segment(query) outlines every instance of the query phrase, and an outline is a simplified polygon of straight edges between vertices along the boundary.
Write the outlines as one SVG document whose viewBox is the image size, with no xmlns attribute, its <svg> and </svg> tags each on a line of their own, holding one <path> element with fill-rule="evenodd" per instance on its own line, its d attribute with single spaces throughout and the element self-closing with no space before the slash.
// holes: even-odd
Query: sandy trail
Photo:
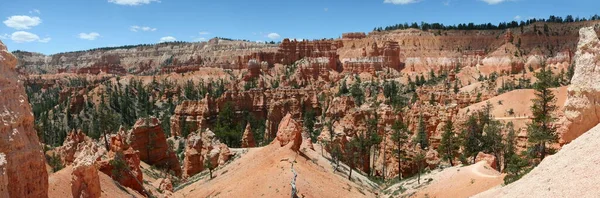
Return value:
<svg viewBox="0 0 600 198">
<path fill-rule="evenodd" d="M 348 180 L 345 174 L 339 172 L 333 172 L 333 168 L 329 161 L 323 157 L 318 152 L 308 149 L 302 150 L 298 154 L 287 147 L 280 147 L 278 143 L 259 148 L 249 149 L 247 153 L 214 173 L 216 177 L 212 180 L 202 179 L 174 193 L 174 197 L 289 197 L 291 190 L 291 183 L 293 176 L 290 163 L 294 163 L 294 169 L 297 173 L 296 184 L 300 197 L 376 197 L 375 192 L 379 190 L 354 175 L 360 175 L 353 172 L 353 182 Z"/>
</svg>

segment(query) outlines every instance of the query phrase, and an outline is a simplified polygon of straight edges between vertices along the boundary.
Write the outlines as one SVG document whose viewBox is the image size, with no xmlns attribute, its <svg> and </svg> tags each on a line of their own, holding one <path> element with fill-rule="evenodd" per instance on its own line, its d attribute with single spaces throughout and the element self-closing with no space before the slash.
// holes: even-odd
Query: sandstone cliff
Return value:
<svg viewBox="0 0 600 198">
<path fill-rule="evenodd" d="M 117 74 L 132 73 L 142 73 L 150 71 L 158 72 L 165 67 L 200 66 L 214 66 L 222 64 L 228 65 L 235 62 L 237 56 L 249 55 L 254 52 L 261 51 L 276 51 L 273 45 L 241 41 L 228 40 L 215 38 L 207 42 L 191 43 L 162 43 L 150 45 L 145 45 L 101 48 L 92 50 L 61 53 L 47 56 L 42 54 L 22 51 L 15 52 L 19 60 L 17 68 L 20 72 L 31 74 L 56 73 L 68 72 L 73 73 L 87 73 L 96 74 L 101 72 Z"/>
<path fill-rule="evenodd" d="M 18 60 L 6 50 L 8 49 L 0 41 L 0 108 L 2 111 L 0 114 L 0 160 L 0 168 L 2 171 L 0 174 L 0 196 L 5 197 L 39 197 L 48 197 L 48 174 L 46 170 L 44 154 L 36 132 L 34 129 L 34 120 L 31 109 L 22 81 L 18 79 L 15 69 Z"/>
</svg>

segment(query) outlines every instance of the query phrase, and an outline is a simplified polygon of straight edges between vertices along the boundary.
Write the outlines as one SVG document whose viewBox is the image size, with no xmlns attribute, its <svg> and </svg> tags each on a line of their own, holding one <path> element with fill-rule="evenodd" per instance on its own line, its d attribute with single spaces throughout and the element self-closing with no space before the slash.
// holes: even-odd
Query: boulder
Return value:
<svg viewBox="0 0 600 198">
<path fill-rule="evenodd" d="M 593 27 L 589 27 L 580 29 L 580 38 L 577 51 L 575 55 L 575 72 L 568 90 L 567 97 L 564 108 L 564 117 L 560 119 L 563 127 L 559 129 L 560 143 L 565 144 L 570 142 L 599 123 L 600 119 L 599 115 L 600 111 L 600 42 Z"/>
<path fill-rule="evenodd" d="M 291 114 L 287 114 L 281 121 L 279 125 L 276 139 L 282 147 L 287 145 L 291 143 L 290 148 L 295 151 L 299 150 L 302 143 L 302 125 L 293 119 Z"/>
<path fill-rule="evenodd" d="M 172 149 L 168 144 L 160 122 L 158 119 L 153 117 L 154 118 L 143 119 L 139 119 L 135 124 L 133 128 L 128 135 L 128 141 L 133 149 L 139 151 L 140 159 L 148 164 L 163 168 L 166 168 L 172 171 L 176 176 L 181 176 L 181 168 L 176 156 Z"/>
<path fill-rule="evenodd" d="M 242 137 L 242 141 L 241 145 L 243 149 L 244 148 L 256 147 L 256 144 L 253 133 L 251 130 L 250 124 L 247 124 Z"/>
<path fill-rule="evenodd" d="M 71 183 L 71 190 L 73 197 L 81 198 L 97 198 L 101 196 L 101 191 L 100 182 L 99 178 L 98 171 L 95 165 L 96 160 L 96 156 L 94 154 L 93 148 L 85 147 L 83 151 L 79 153 L 73 164 L 72 170 Z"/>
<path fill-rule="evenodd" d="M 439 155 L 437 151 L 433 149 L 429 149 L 431 150 L 428 150 L 425 156 L 425 161 L 430 168 L 431 169 L 433 169 L 438 166 L 441 160 L 440 161 Z"/>
<path fill-rule="evenodd" d="M 495 169 L 499 168 L 497 166 L 497 159 L 494 155 L 488 154 L 481 152 L 480 151 L 476 157 L 476 163 L 481 161 L 485 161 L 491 168 Z"/>
<path fill-rule="evenodd" d="M 9 52 L 2 42 L 0 42 L 0 109 L 2 109 L 0 113 L 0 170 L 0 196 L 5 197 L 48 197 L 48 174 L 46 170 L 46 162 L 42 148 L 36 132 L 34 128 L 34 119 L 30 104 L 23 85 L 23 81 L 19 80 L 19 74 L 14 70 L 18 60 Z"/>
<path fill-rule="evenodd" d="M 165 179 L 160 179 L 159 188 L 160 189 L 164 191 L 168 191 L 173 192 L 173 186 L 172 181 L 168 178 L 163 178 Z"/>
</svg>

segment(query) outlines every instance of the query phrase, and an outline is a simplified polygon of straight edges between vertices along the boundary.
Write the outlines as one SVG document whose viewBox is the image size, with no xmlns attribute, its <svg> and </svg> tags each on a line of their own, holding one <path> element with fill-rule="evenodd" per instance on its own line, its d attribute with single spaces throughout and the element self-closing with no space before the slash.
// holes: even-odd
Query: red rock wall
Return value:
<svg viewBox="0 0 600 198">
<path fill-rule="evenodd" d="M 48 174 L 46 170 L 46 161 L 36 132 L 34 128 L 34 119 L 29 102 L 22 83 L 18 78 L 15 68 L 17 61 L 15 57 L 7 51 L 7 49 L 1 41 L 0 44 L 0 90 L 2 90 L 2 94 L 0 94 L 0 109 L 2 109 L 0 116 L 0 171 L 0 196 L 7 197 L 48 197 Z"/>
</svg>

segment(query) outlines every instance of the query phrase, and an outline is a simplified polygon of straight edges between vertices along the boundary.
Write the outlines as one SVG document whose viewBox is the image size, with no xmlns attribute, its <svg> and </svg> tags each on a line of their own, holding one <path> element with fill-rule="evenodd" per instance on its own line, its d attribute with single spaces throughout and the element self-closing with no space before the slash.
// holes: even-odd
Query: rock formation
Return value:
<svg viewBox="0 0 600 198">
<path fill-rule="evenodd" d="M 159 185 L 159 189 L 160 189 L 164 191 L 168 191 L 172 192 L 173 190 L 173 186 L 172 181 L 168 178 L 163 178 L 165 179 L 160 179 Z"/>
<path fill-rule="evenodd" d="M 139 151 L 139 156 L 141 160 L 151 165 L 168 169 L 178 176 L 181 176 L 181 168 L 174 151 L 170 148 L 168 144 L 160 122 L 157 118 L 150 118 L 146 119 L 139 119 L 135 124 L 133 128 L 128 135 L 128 141 L 133 149 Z"/>
<path fill-rule="evenodd" d="M 122 128 L 118 134 L 111 136 L 110 141 L 110 150 L 107 155 L 109 157 L 97 163 L 100 171 L 112 177 L 112 179 L 120 183 L 122 185 L 134 189 L 142 194 L 146 194 L 143 185 L 143 174 L 140 167 L 140 161 L 139 152 L 130 147 L 125 140 L 125 132 Z"/>
<path fill-rule="evenodd" d="M 48 197 L 48 174 L 46 170 L 45 160 L 41 145 L 34 127 L 34 119 L 30 105 L 21 80 L 19 80 L 15 68 L 17 60 L 7 49 L 1 41 L 0 44 L 0 108 L 2 111 L 0 114 L 0 160 L 0 169 L 3 169 L 0 173 L 0 195 L 8 195 L 8 197 Z"/>
<path fill-rule="evenodd" d="M 142 45 L 133 47 L 129 46 L 63 53 L 47 56 L 42 54 L 29 52 L 20 51 L 16 54 L 20 60 L 17 67 L 20 72 L 31 74 L 38 74 L 42 71 L 55 74 L 64 72 L 67 73 L 92 74 L 103 73 L 122 75 L 130 72 L 135 73 L 159 73 L 162 67 L 166 69 L 162 72 L 177 72 L 178 68 L 194 67 L 198 68 L 203 67 L 211 67 L 232 68 L 232 64 L 238 56 L 244 56 L 258 51 L 273 52 L 277 50 L 276 45 L 251 42 L 224 40 L 215 38 L 211 42 L 191 43 L 162 43 L 146 46 Z"/>
<path fill-rule="evenodd" d="M 593 27 L 589 27 L 580 29 L 580 39 L 577 47 L 577 51 L 575 57 L 575 73 L 572 79 L 571 84 L 568 88 L 568 92 L 567 99 L 565 103 L 564 111 L 565 117 L 561 118 L 564 126 L 559 130 L 560 136 L 560 143 L 565 144 L 570 142 L 600 122 L 599 111 L 600 113 L 600 106 L 598 103 L 600 99 L 600 42 Z"/>
<path fill-rule="evenodd" d="M 175 137 L 180 136 L 184 133 L 189 133 L 197 130 L 203 128 L 207 127 L 206 118 L 210 115 L 207 98 L 203 99 L 205 100 L 199 101 L 184 101 L 179 105 L 175 109 L 174 114 L 171 118 L 171 135 Z"/>
<path fill-rule="evenodd" d="M 264 135 L 267 139 L 271 139 L 276 136 L 277 128 L 281 120 L 287 113 L 291 113 L 294 119 L 301 119 L 303 103 L 306 108 L 313 110 L 317 116 L 321 113 L 319 101 L 317 101 L 317 91 L 313 89 L 277 89 L 275 90 L 260 90 L 238 91 L 226 91 L 219 99 L 214 99 L 207 97 L 199 101 L 184 101 L 175 108 L 174 114 L 171 118 L 171 130 L 172 136 L 181 136 L 183 129 L 189 134 L 194 131 L 206 129 L 210 127 L 208 120 L 218 115 L 219 110 L 228 104 L 232 105 L 235 110 L 240 112 L 243 110 L 250 112 L 257 118 L 266 120 L 266 130 Z"/>
<path fill-rule="evenodd" d="M 299 150 L 302 143 L 302 125 L 293 119 L 291 114 L 287 114 L 281 121 L 279 125 L 276 139 L 281 147 L 285 146 L 291 143 L 292 144 L 290 147 L 292 150 L 297 151 Z"/>
<path fill-rule="evenodd" d="M 79 154 L 86 146 L 90 146 L 95 143 L 80 130 L 76 131 L 74 130 L 68 134 L 62 146 L 55 148 L 56 153 L 60 156 L 62 162 L 64 166 L 71 165 L 75 159 Z"/>
<path fill-rule="evenodd" d="M 73 197 L 90 198 L 99 198 L 101 195 L 101 189 L 98 171 L 95 165 L 96 159 L 94 152 L 92 148 L 87 147 L 81 152 L 79 154 L 75 160 L 72 169 L 73 167 L 71 182 L 71 189 Z"/>
<path fill-rule="evenodd" d="M 356 73 L 356 74 L 365 72 L 373 74 L 377 71 L 379 71 L 385 68 L 391 68 L 400 71 L 403 65 L 400 61 L 400 48 L 398 42 L 392 41 L 386 41 L 383 48 L 377 47 L 377 42 L 373 42 L 369 55 L 367 57 L 365 52 L 363 57 L 347 58 L 342 60 L 343 64 L 343 72 Z"/>
<path fill-rule="evenodd" d="M 221 143 L 215 136 L 213 132 L 209 130 L 199 131 L 189 135 L 186 141 L 185 156 L 183 167 L 183 177 L 185 178 L 190 177 L 206 169 L 205 165 L 205 161 L 207 158 L 211 160 L 211 164 L 216 167 L 223 164 L 229 160 L 232 155 L 229 149 L 226 145 Z"/>
<path fill-rule="evenodd" d="M 256 144 L 253 133 L 251 129 L 250 124 L 247 124 L 242 137 L 242 142 L 241 144 L 242 148 L 247 148 L 256 147 Z"/>
<path fill-rule="evenodd" d="M 480 151 L 476 157 L 476 162 L 484 161 L 492 168 L 497 170 L 498 168 L 498 163 L 497 159 L 494 155 L 488 154 L 481 152 Z"/>
</svg>

